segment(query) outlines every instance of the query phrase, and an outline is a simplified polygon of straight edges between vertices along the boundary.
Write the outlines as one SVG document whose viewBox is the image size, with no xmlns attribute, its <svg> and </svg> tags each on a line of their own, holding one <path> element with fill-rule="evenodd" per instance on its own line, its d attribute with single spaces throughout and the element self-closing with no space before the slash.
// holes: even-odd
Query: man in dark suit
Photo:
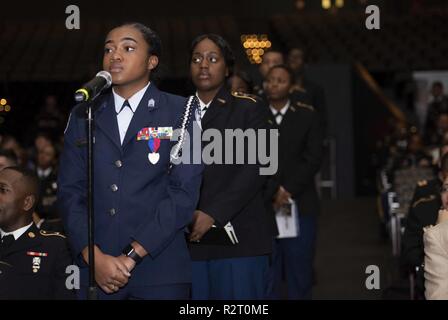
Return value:
<svg viewBox="0 0 448 320">
<path fill-rule="evenodd" d="M 53 233 L 38 229 L 32 220 L 32 214 L 37 203 L 38 193 L 38 184 L 36 175 L 29 170 L 17 167 L 9 167 L 0 171 L 0 233 L 1 237 L 0 248 L 0 299 L 69 299 L 74 298 L 74 292 L 66 288 L 66 269 L 72 262 L 65 237 L 57 233 Z"/>
<path fill-rule="evenodd" d="M 320 210 L 319 201 L 314 181 L 316 174 L 320 168 L 323 150 L 323 134 L 319 118 L 313 106 L 292 99 L 289 93 L 294 81 L 293 72 L 285 64 L 272 67 L 266 78 L 266 90 L 268 99 L 270 103 L 271 122 L 277 125 L 279 132 L 279 169 L 276 176 L 279 187 L 274 199 L 274 209 L 277 210 L 281 207 L 289 204 L 291 200 L 295 201 L 298 209 L 298 236 L 276 239 L 270 273 L 270 281 L 267 294 L 268 298 L 281 298 L 281 290 L 282 272 L 284 269 L 288 288 L 288 299 L 311 299 L 312 273 L 317 224 L 316 217 Z"/>
<path fill-rule="evenodd" d="M 129 23 L 113 29 L 106 38 L 103 67 L 112 74 L 113 91 L 104 95 L 96 102 L 94 160 L 95 260 L 95 279 L 100 288 L 100 299 L 185 299 L 189 297 L 191 278 L 191 263 L 183 230 L 190 222 L 199 197 L 199 189 L 202 176 L 202 165 L 180 163 L 171 167 L 170 152 L 175 142 L 170 140 L 176 127 L 180 124 L 186 102 L 184 98 L 159 91 L 149 77 L 158 64 L 161 47 L 160 39 L 154 31 L 139 23 Z M 87 185 L 86 181 L 87 153 L 84 105 L 79 105 L 72 111 L 65 137 L 65 144 L 60 163 L 58 200 L 61 206 L 65 229 L 81 270 L 81 298 L 85 297 L 88 276 L 87 221 Z"/>
<path fill-rule="evenodd" d="M 260 175 L 258 161 L 254 164 L 248 164 L 248 148 L 247 143 L 243 146 L 239 146 L 233 149 L 232 163 L 212 163 L 205 166 L 199 203 L 192 223 L 189 248 L 193 261 L 193 275 L 192 298 L 201 300 L 210 299 L 264 299 L 265 280 L 268 264 L 268 256 L 271 251 L 273 232 L 275 228 L 273 217 L 268 215 L 264 207 L 262 188 L 266 179 Z M 197 119 L 201 126 L 204 134 L 216 129 L 223 138 L 221 148 L 225 143 L 225 130 L 237 129 L 246 130 L 266 128 L 267 122 L 267 113 L 255 98 L 245 95 L 231 94 L 225 83 L 225 79 L 231 75 L 234 62 L 233 54 L 227 42 L 218 35 L 207 34 L 197 37 L 192 43 L 190 66 L 191 78 L 197 89 L 197 95 L 201 108 Z M 225 225 L 234 229 L 228 238 L 224 230 L 222 239 L 211 236 L 225 229 Z M 243 164 L 236 164 L 235 158 L 244 152 L 245 160 Z M 222 150 L 222 159 L 226 159 L 226 150 Z M 209 148 L 208 143 L 203 149 Z"/>
</svg>

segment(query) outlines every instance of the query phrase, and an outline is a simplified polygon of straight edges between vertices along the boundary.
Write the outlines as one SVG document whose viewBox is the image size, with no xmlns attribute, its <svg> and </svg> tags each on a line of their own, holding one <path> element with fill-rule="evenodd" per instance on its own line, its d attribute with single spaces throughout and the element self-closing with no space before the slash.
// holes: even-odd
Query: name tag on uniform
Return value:
<svg viewBox="0 0 448 320">
<path fill-rule="evenodd" d="M 171 127 L 146 127 L 148 128 L 143 128 L 138 132 L 137 137 L 137 141 L 144 140 L 149 140 L 150 138 L 165 139 L 170 140 L 173 134 L 173 128 Z"/>
</svg>

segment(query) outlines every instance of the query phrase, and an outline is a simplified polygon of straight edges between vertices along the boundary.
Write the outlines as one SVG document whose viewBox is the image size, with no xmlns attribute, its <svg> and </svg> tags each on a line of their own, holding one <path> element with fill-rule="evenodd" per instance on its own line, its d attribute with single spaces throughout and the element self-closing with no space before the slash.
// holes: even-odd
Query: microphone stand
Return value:
<svg viewBox="0 0 448 320">
<path fill-rule="evenodd" d="M 93 191 L 94 185 L 93 183 L 94 173 L 93 150 L 94 138 L 93 134 L 94 130 L 94 115 L 93 111 L 94 99 L 93 100 L 86 102 L 87 106 L 86 123 L 87 121 L 87 136 L 88 150 L 87 155 L 88 161 L 87 165 L 88 187 L 87 191 L 88 201 L 88 248 L 89 270 L 89 285 L 87 295 L 88 300 L 98 300 L 98 289 L 95 280 L 95 268 L 94 245 L 94 214 Z"/>
<path fill-rule="evenodd" d="M 88 183 L 87 187 L 88 221 L 88 250 L 89 272 L 89 284 L 87 294 L 88 300 L 98 300 L 98 289 L 96 285 L 95 278 L 94 235 L 95 224 L 94 223 L 94 203 L 93 198 L 94 190 L 94 154 L 93 150 L 94 142 L 94 115 L 93 108 L 95 100 L 103 89 L 110 87 L 112 80 L 110 73 L 104 71 L 100 71 L 95 78 L 95 79 L 86 84 L 83 88 L 77 90 L 74 95 L 75 101 L 80 102 L 84 101 L 86 108 L 86 116 L 87 146 L 88 144 L 87 156 L 88 160 L 87 165 L 87 179 Z M 89 99 L 90 94 L 92 97 Z"/>
</svg>

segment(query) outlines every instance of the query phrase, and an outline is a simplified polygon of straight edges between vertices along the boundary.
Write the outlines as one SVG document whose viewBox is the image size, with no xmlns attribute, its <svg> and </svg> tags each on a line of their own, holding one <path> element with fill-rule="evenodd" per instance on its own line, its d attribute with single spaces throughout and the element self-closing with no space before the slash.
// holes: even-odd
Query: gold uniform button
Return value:
<svg viewBox="0 0 448 320">
<path fill-rule="evenodd" d="M 35 234 L 33 232 L 29 232 L 28 235 L 30 238 L 35 238 Z"/>
</svg>

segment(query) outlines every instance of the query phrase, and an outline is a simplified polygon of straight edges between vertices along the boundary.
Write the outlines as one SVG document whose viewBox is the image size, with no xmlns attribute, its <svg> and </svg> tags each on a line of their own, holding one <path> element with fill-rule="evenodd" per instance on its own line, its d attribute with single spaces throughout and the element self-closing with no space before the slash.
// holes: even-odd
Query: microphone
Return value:
<svg viewBox="0 0 448 320">
<path fill-rule="evenodd" d="M 74 97 L 76 102 L 83 102 L 92 101 L 105 89 L 109 88 L 112 83 L 112 78 L 110 73 L 106 71 L 101 71 L 96 74 L 95 78 L 94 78 L 82 86 L 80 89 L 76 90 Z"/>
</svg>

